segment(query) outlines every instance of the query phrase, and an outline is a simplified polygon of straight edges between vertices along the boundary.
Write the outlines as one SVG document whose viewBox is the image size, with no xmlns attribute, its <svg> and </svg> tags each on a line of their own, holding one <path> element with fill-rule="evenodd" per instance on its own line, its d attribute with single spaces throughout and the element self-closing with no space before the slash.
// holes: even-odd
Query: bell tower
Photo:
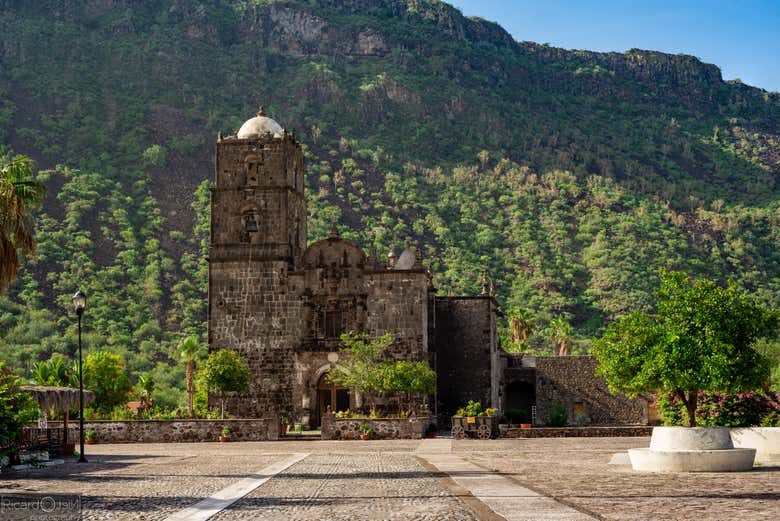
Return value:
<svg viewBox="0 0 780 521">
<path fill-rule="evenodd" d="M 209 259 L 208 341 L 210 352 L 225 349 L 237 351 L 247 363 L 254 376 L 248 391 L 231 397 L 228 403 L 229 413 L 242 417 L 258 418 L 292 413 L 293 348 L 298 344 L 301 329 L 300 292 L 302 284 L 297 282 L 307 239 L 303 154 L 300 144 L 275 121 L 267 116 L 261 106 L 257 115 L 244 123 L 235 135 L 217 138 L 215 185 L 211 194 L 211 229 Z"/>
<path fill-rule="evenodd" d="M 275 121 L 266 115 L 261 106 L 257 116 L 246 121 L 235 136 L 218 137 L 216 148 L 216 179 L 211 202 L 212 218 L 210 259 L 221 260 L 257 259 L 287 261 L 291 269 L 300 265 L 300 260 L 306 246 L 306 203 L 304 189 L 303 154 L 299 143 Z"/>
</svg>

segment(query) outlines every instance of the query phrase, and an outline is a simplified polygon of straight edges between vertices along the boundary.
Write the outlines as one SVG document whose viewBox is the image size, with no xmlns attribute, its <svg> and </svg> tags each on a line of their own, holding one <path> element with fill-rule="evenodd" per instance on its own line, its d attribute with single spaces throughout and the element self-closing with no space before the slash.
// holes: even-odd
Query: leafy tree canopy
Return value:
<svg viewBox="0 0 780 521">
<path fill-rule="evenodd" d="M 706 279 L 694 280 L 682 272 L 662 272 L 660 289 L 656 293 L 656 314 L 634 312 L 609 327 L 603 337 L 594 342 L 592 353 L 600 362 L 598 372 L 605 377 L 612 391 L 634 395 L 654 391 L 674 394 L 684 402 L 688 413 L 688 426 L 694 426 L 698 391 L 733 392 L 750 389 L 766 384 L 769 376 L 769 361 L 752 347 L 759 338 L 776 333 L 780 319 L 778 312 L 767 308 L 731 283 L 726 288 Z"/>
<path fill-rule="evenodd" d="M 102 411 L 109 411 L 116 406 L 127 402 L 129 392 L 133 389 L 126 371 L 125 359 L 120 355 L 104 351 L 98 351 L 88 355 L 84 361 L 83 369 L 84 387 L 95 392 L 96 407 Z"/>
<path fill-rule="evenodd" d="M 435 393 L 436 375 L 426 361 L 393 360 L 388 358 L 386 351 L 393 343 L 393 335 L 388 332 L 372 340 L 367 334 L 350 332 L 340 335 L 343 347 L 340 351 L 344 356 L 340 358 L 337 366 L 330 372 L 328 377 L 331 382 L 357 391 L 365 395 L 371 403 L 372 411 L 375 407 L 375 395 L 384 392 L 397 392 L 402 394 L 405 405 L 411 408 L 413 395 L 423 396 Z"/>
<path fill-rule="evenodd" d="M 201 379 L 208 392 L 219 393 L 221 405 L 221 417 L 224 418 L 225 402 L 225 392 L 242 392 L 247 390 L 252 377 L 252 373 L 242 356 L 237 351 L 226 349 L 211 352 L 203 364 L 200 372 Z"/>
<path fill-rule="evenodd" d="M 0 447 L 5 447 L 18 440 L 23 426 L 32 421 L 38 416 L 38 408 L 34 399 L 28 394 L 19 391 L 21 381 L 17 375 L 3 367 L 4 363 L 0 360 Z"/>
<path fill-rule="evenodd" d="M 246 363 L 239 353 L 233 350 L 223 349 L 211 353 L 201 368 L 202 377 L 206 383 L 209 391 L 218 393 L 246 391 L 253 375 Z"/>
</svg>

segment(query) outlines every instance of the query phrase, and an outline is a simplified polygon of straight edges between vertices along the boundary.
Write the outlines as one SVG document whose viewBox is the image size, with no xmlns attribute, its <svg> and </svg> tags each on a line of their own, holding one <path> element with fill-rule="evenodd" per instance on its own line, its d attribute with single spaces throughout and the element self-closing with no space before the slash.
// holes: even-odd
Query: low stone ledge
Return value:
<svg viewBox="0 0 780 521">
<path fill-rule="evenodd" d="M 586 427 L 536 427 L 528 429 L 514 428 L 502 429 L 501 434 L 501 438 L 543 438 L 566 437 L 639 437 L 650 436 L 654 427 L 648 426 L 588 426 Z"/>
<path fill-rule="evenodd" d="M 332 415 L 324 414 L 322 422 L 322 440 L 349 439 L 359 439 L 361 424 L 365 423 L 376 432 L 373 439 L 420 439 L 424 437 L 429 425 L 433 423 L 432 417 L 390 418 L 376 418 L 372 419 L 360 418 L 336 418 Z"/>
<path fill-rule="evenodd" d="M 735 448 L 752 448 L 756 449 L 756 460 L 764 462 L 780 462 L 780 427 L 745 427 L 743 428 L 734 428 L 730 429 L 730 437 Z"/>
<path fill-rule="evenodd" d="M 88 421 L 84 423 L 85 431 L 95 430 L 97 443 L 147 443 L 190 442 L 216 442 L 224 426 L 231 430 L 230 441 L 256 441 L 277 440 L 279 436 L 279 427 L 276 419 L 261 418 L 261 419 L 189 420 L 184 419 L 174 420 L 136 420 L 114 421 L 110 420 Z M 70 422 L 69 439 L 77 444 L 79 437 L 78 423 Z"/>
<path fill-rule="evenodd" d="M 708 450 L 678 450 L 668 451 L 646 448 L 628 449 L 629 456 L 633 470 L 644 472 L 659 472 L 663 473 L 682 472 L 739 472 L 748 471 L 753 468 L 756 450 L 747 448 Z"/>
</svg>

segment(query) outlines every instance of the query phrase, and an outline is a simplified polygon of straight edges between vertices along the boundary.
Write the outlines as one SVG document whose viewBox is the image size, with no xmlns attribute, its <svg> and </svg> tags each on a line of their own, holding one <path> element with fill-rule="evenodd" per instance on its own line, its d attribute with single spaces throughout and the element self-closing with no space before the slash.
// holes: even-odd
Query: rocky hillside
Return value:
<svg viewBox="0 0 780 521">
<path fill-rule="evenodd" d="M 40 218 L 40 253 L 0 304 L 0 356 L 23 368 L 52 351 L 71 352 L 73 339 L 64 304 L 76 285 L 90 292 L 90 348 L 107 346 L 126 355 L 134 372 L 163 371 L 171 361 L 167 349 L 185 331 L 204 332 L 204 240 L 208 227 L 208 187 L 217 132 L 232 133 L 261 105 L 306 145 L 312 241 L 325 234 L 331 220 L 338 219 L 345 234 L 384 253 L 408 240 L 421 244 L 441 292 L 478 292 L 483 268 L 489 268 L 505 311 L 534 321 L 530 347 L 545 350 L 548 324 L 562 316 L 584 340 L 626 310 L 647 307 L 658 267 L 679 268 L 722 280 L 733 278 L 771 303 L 780 303 L 780 187 L 780 95 L 722 79 L 719 69 L 692 57 L 632 49 L 622 54 L 569 51 L 512 39 L 498 24 L 464 17 L 453 7 L 435 0 L 177 0 L 173 1 L 95 0 L 0 0 L 0 144 L 35 158 L 50 191 Z"/>
</svg>

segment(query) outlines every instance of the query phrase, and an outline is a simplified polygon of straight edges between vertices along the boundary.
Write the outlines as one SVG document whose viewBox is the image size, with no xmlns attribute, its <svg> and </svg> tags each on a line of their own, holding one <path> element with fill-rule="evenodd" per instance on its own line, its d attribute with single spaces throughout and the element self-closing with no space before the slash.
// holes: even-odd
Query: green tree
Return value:
<svg viewBox="0 0 780 521">
<path fill-rule="evenodd" d="M 769 361 L 752 347 L 756 341 L 777 331 L 779 321 L 777 311 L 768 309 L 731 284 L 724 288 L 707 279 L 693 280 L 683 272 L 661 272 L 661 287 L 656 293 L 656 315 L 636 312 L 609 326 L 603 337 L 594 342 L 592 353 L 600 363 L 597 372 L 605 377 L 611 390 L 634 396 L 640 393 L 656 391 L 678 397 L 685 404 L 688 426 L 696 426 L 695 414 L 699 391 L 720 392 L 736 392 L 756 388 L 766 383 L 769 376 Z"/>
<path fill-rule="evenodd" d="M 158 166 L 163 166 L 166 161 L 167 153 L 165 148 L 157 144 L 156 144 L 149 147 L 144 151 L 142 155 L 144 162 L 148 165 Z"/>
<path fill-rule="evenodd" d="M 571 355 L 572 347 L 572 343 L 573 329 L 570 323 L 562 316 L 558 316 L 551 324 L 549 329 L 550 333 L 550 337 L 556 347 L 555 352 L 558 356 L 566 356 Z"/>
<path fill-rule="evenodd" d="M 3 367 L 4 363 L 0 360 L 0 448 L 9 447 L 5 451 L 13 454 L 17 451 L 22 427 L 38 417 L 38 408 L 34 399 L 28 394 L 19 391 L 21 381 L 17 375 Z"/>
<path fill-rule="evenodd" d="M 106 412 L 112 410 L 115 406 L 127 403 L 128 393 L 133 389 L 126 372 L 126 366 L 124 358 L 120 355 L 104 351 L 98 351 L 87 356 L 84 362 L 83 372 L 85 388 L 95 392 L 96 406 L 99 410 Z"/>
<path fill-rule="evenodd" d="M 425 396 L 434 394 L 436 387 L 436 374 L 425 361 L 412 361 L 402 360 L 396 362 L 383 364 L 379 370 L 381 374 L 379 387 L 380 391 L 390 391 L 402 393 L 403 398 L 401 404 L 401 410 L 406 404 L 407 412 L 412 413 L 413 396 Z"/>
<path fill-rule="evenodd" d="M 151 373 L 147 373 L 140 376 L 137 383 L 137 390 L 140 400 L 142 410 L 148 410 L 152 408 L 154 404 L 152 396 L 155 389 L 155 381 L 153 376 Z"/>
<path fill-rule="evenodd" d="M 18 251 L 31 254 L 36 251 L 35 224 L 32 212 L 41 204 L 44 188 L 41 183 L 33 179 L 33 161 L 25 156 L 19 155 L 12 158 L 0 156 L 0 292 L 16 279 L 19 268 Z"/>
<path fill-rule="evenodd" d="M 201 369 L 202 377 L 208 391 L 218 393 L 221 404 L 221 418 L 224 418 L 224 413 L 227 392 L 242 392 L 247 390 L 253 375 L 242 356 L 235 350 L 223 349 L 210 353 Z"/>
<path fill-rule="evenodd" d="M 383 391 L 382 384 L 383 379 L 381 362 L 387 349 L 393 342 L 392 334 L 387 332 L 372 341 L 366 333 L 358 333 L 351 332 L 342 334 L 340 338 L 343 346 L 339 352 L 345 355 L 334 369 L 330 371 L 328 379 L 335 384 L 355 390 L 365 396 L 370 401 L 371 411 L 375 410 L 376 393 Z"/>
<path fill-rule="evenodd" d="M 33 367 L 33 376 L 36 383 L 40 385 L 50 386 L 71 387 L 78 387 L 78 382 L 77 371 L 74 371 L 74 365 L 60 354 L 55 353 L 46 361 L 38 361 Z"/>
<path fill-rule="evenodd" d="M 202 347 L 196 335 L 190 335 L 182 340 L 178 345 L 178 349 L 180 356 L 186 363 L 186 373 L 185 377 L 186 381 L 187 400 L 187 404 L 190 417 L 194 417 L 195 413 L 194 408 L 194 396 L 195 392 L 194 383 L 194 365 L 196 360 L 200 359 L 202 352 Z"/>
</svg>

